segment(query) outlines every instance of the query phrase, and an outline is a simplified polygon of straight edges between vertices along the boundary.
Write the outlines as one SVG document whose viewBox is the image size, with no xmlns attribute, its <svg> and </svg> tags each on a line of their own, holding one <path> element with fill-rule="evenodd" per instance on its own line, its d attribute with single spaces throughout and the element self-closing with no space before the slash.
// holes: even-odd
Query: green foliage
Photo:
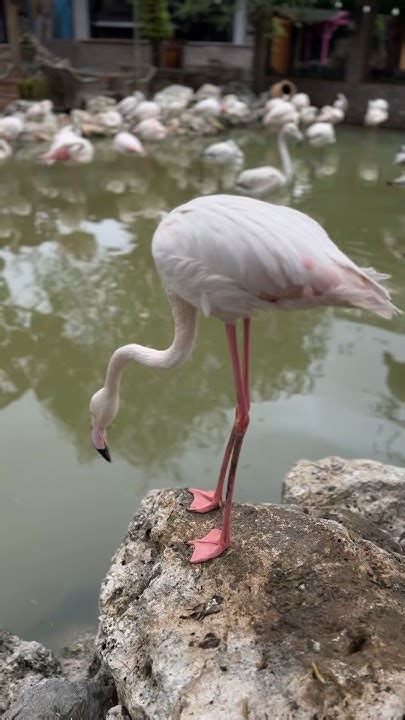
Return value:
<svg viewBox="0 0 405 720">
<path fill-rule="evenodd" d="M 218 0 L 175 0 L 171 3 L 172 17 L 176 24 L 181 25 L 190 20 L 196 22 L 209 20 L 215 24 L 218 29 L 224 29 L 231 23 L 234 9 L 234 0 L 221 0 L 219 3 Z"/>
<path fill-rule="evenodd" d="M 19 81 L 18 85 L 20 97 L 26 100 L 39 100 L 49 98 L 49 88 L 46 79 L 42 76 L 30 76 Z"/>
<path fill-rule="evenodd" d="M 186 21 L 190 20 L 194 21 L 210 19 L 219 29 L 223 29 L 228 26 L 232 19 L 235 4 L 235 0 L 174 0 L 171 4 L 172 12 L 172 16 L 175 23 L 180 25 Z M 269 17 L 274 12 L 285 10 L 291 7 L 320 7 L 333 8 L 336 0 L 247 0 L 248 11 L 252 20 L 259 16 L 262 21 L 264 11 Z M 277 32 L 278 28 L 277 24 L 272 24 L 273 32 Z"/>
<path fill-rule="evenodd" d="M 139 0 L 139 18 L 141 26 L 141 36 L 146 39 L 159 41 L 169 39 L 172 34 L 172 27 L 169 13 L 167 0 Z"/>
</svg>

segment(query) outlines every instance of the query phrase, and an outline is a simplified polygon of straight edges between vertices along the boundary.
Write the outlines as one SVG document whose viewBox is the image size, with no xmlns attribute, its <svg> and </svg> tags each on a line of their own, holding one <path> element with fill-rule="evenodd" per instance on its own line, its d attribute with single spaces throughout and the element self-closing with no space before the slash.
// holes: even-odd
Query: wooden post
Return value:
<svg viewBox="0 0 405 720">
<path fill-rule="evenodd" d="M 269 32 L 271 17 L 271 10 L 263 6 L 259 6 L 256 11 L 254 23 L 255 41 L 253 59 L 253 89 L 257 94 L 263 91 L 266 85 L 266 73 L 269 54 Z"/>
<path fill-rule="evenodd" d="M 377 0 L 368 0 L 368 3 L 362 3 L 358 2 L 358 8 L 356 20 L 358 25 L 357 31 L 353 37 L 346 67 L 346 81 L 353 84 L 361 82 L 365 79 L 367 73 L 372 37 L 377 10 Z M 363 6 L 369 7 L 369 12 L 363 12 Z"/>
<path fill-rule="evenodd" d="M 7 37 L 12 61 L 16 63 L 20 62 L 21 58 L 19 35 L 19 23 L 17 3 L 12 0 L 5 0 L 4 7 L 7 32 Z"/>
</svg>

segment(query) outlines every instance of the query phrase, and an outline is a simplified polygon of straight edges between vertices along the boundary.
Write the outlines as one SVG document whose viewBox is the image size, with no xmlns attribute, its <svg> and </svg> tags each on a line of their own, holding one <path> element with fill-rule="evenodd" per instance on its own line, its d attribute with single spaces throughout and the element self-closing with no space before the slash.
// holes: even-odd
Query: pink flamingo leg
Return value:
<svg viewBox="0 0 405 720">
<path fill-rule="evenodd" d="M 193 500 L 188 510 L 200 513 L 205 513 L 218 508 L 222 503 L 223 487 L 229 463 L 235 443 L 235 427 L 233 427 L 226 447 L 221 467 L 217 486 L 215 490 L 204 490 L 196 488 L 189 488 L 189 492 L 193 495 Z M 250 369 L 250 318 L 245 318 L 243 322 L 244 333 L 243 340 L 243 381 L 245 397 L 247 404 L 249 410 L 250 407 L 249 375 Z"/>
<path fill-rule="evenodd" d="M 205 537 L 188 542 L 195 547 L 191 559 L 192 563 L 203 562 L 215 558 L 224 552 L 230 545 L 230 525 L 232 501 L 237 467 L 242 444 L 249 422 L 249 405 L 246 399 L 246 393 L 249 397 L 249 388 L 244 386 L 244 380 L 248 381 L 249 371 L 249 362 L 248 358 L 244 361 L 243 370 L 241 370 L 237 347 L 236 330 L 235 325 L 226 325 L 226 329 L 232 364 L 238 404 L 235 423 L 233 428 L 234 438 L 234 445 L 231 460 L 226 495 L 225 507 L 222 528 L 211 530 Z M 247 333 L 246 347 L 249 352 L 249 319 L 245 328 L 245 338 Z"/>
</svg>

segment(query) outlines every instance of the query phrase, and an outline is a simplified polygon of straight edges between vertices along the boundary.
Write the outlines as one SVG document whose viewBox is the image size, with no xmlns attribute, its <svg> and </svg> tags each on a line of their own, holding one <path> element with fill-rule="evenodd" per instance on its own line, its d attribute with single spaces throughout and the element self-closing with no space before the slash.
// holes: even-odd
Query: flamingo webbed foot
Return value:
<svg viewBox="0 0 405 720">
<path fill-rule="evenodd" d="M 221 499 L 217 497 L 216 491 L 212 490 L 207 491 L 196 488 L 188 488 L 189 492 L 193 495 L 193 500 L 189 508 L 190 511 L 201 513 L 205 513 L 220 507 L 221 503 Z"/>
<path fill-rule="evenodd" d="M 207 535 L 202 538 L 188 541 L 188 544 L 195 546 L 190 562 L 193 563 L 198 563 L 207 561 L 215 558 L 222 554 L 230 545 L 230 541 L 227 542 L 222 539 L 222 531 L 219 529 L 212 529 Z"/>
</svg>

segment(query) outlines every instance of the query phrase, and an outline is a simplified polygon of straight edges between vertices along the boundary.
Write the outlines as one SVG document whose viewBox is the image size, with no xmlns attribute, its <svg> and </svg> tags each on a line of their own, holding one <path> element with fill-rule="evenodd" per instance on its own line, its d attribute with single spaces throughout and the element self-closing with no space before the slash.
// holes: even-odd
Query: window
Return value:
<svg viewBox="0 0 405 720">
<path fill-rule="evenodd" d="M 132 3 L 127 0 L 90 0 L 90 15 L 91 37 L 98 38 L 132 38 L 133 34 L 132 9 Z"/>
<path fill-rule="evenodd" d="M 0 2 L 0 43 L 6 43 L 7 41 L 7 36 L 5 20 L 4 9 L 4 2 Z"/>
</svg>

